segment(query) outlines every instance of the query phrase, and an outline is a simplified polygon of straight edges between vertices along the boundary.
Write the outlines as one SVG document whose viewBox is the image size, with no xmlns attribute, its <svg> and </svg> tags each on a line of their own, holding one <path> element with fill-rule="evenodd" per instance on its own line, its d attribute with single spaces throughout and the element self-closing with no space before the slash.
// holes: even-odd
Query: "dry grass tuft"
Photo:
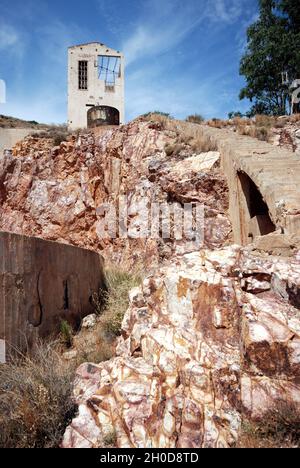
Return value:
<svg viewBox="0 0 300 468">
<path fill-rule="evenodd" d="M 73 336 L 72 330 L 63 322 L 59 341 L 38 343 L 32 355 L 18 355 L 12 358 L 8 364 L 0 365 L 0 448 L 54 448 L 59 447 L 65 429 L 75 415 L 76 408 L 72 400 L 72 385 L 77 366 L 84 362 L 102 362 L 110 359 L 114 353 L 115 338 L 120 335 L 123 318 L 129 304 L 129 291 L 140 283 L 140 276 L 112 269 L 107 272 L 107 292 L 102 303 L 97 325 L 93 330 L 82 330 L 77 336 Z M 114 432 L 109 432 L 104 442 L 104 446 L 115 446 L 116 437 Z M 68 360 L 63 352 L 72 344 L 77 352 L 74 359 Z"/>
<path fill-rule="evenodd" d="M 292 123 L 296 123 L 300 122 L 300 114 L 296 114 L 292 115 L 289 119 L 290 122 Z"/>
<path fill-rule="evenodd" d="M 47 129 L 47 130 L 40 132 L 33 133 L 31 136 L 35 137 L 33 138 L 51 139 L 53 143 L 53 146 L 59 146 L 62 142 L 67 141 L 68 141 L 72 133 L 68 131 L 68 130 L 67 126 L 63 125 L 58 125 L 56 126 L 52 126 Z"/>
<path fill-rule="evenodd" d="M 111 359 L 114 354 L 116 337 L 120 335 L 122 322 L 126 311 L 129 305 L 129 291 L 134 287 L 140 284 L 140 276 L 137 274 L 133 274 L 112 268 L 106 272 L 107 291 L 100 291 L 94 298 L 93 302 L 96 314 L 98 318 L 95 327 L 87 330 L 83 329 L 73 338 L 73 346 L 77 353 L 74 358 L 78 366 L 84 362 L 92 362 L 99 363 Z"/>
<path fill-rule="evenodd" d="M 258 127 L 262 127 L 270 129 L 270 128 L 274 127 L 275 121 L 276 123 L 276 118 L 272 116 L 264 115 L 256 115 L 255 118 L 255 125 Z"/>
<path fill-rule="evenodd" d="M 214 142 L 207 136 L 203 136 L 205 135 L 197 134 L 192 141 L 191 146 L 194 152 L 201 153 L 205 153 L 211 151 L 217 151 L 218 149 L 216 142 Z"/>
<path fill-rule="evenodd" d="M 238 445 L 242 448 L 277 448 L 300 447 L 300 409 L 293 404 L 283 401 L 278 401 L 270 411 L 264 416 L 263 420 L 259 422 L 245 421 L 243 425 L 243 431 Z"/>
<path fill-rule="evenodd" d="M 204 121 L 205 120 L 203 116 L 199 114 L 194 114 L 192 115 L 191 115 L 186 118 L 186 122 L 191 123 L 198 124 L 202 124 Z"/>
<path fill-rule="evenodd" d="M 229 125 L 230 125 L 228 121 L 223 120 L 214 118 L 214 119 L 211 120 L 207 122 L 208 126 L 213 127 L 211 128 L 216 128 L 220 129 L 225 128 Z"/>
<path fill-rule="evenodd" d="M 68 366 L 61 358 L 57 342 L 45 343 L 40 342 L 36 347 L 34 355 L 30 356 L 20 355 L 9 363 L 0 366 L 0 448 L 54 448 L 58 447 L 65 429 L 75 414 L 75 407 L 71 398 L 73 377 L 75 369 L 69 362 Z"/>
<path fill-rule="evenodd" d="M 165 150 L 166 154 L 168 157 L 172 156 L 176 156 L 180 154 L 185 148 L 184 144 L 178 143 L 177 144 L 171 145 L 166 145 Z"/>
</svg>

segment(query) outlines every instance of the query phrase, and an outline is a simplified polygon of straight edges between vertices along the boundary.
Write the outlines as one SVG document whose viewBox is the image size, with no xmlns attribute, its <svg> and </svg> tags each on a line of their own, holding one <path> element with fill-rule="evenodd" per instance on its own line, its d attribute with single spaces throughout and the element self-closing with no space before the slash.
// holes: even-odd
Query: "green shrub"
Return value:
<svg viewBox="0 0 300 468">
<path fill-rule="evenodd" d="M 229 113 L 228 116 L 229 119 L 239 118 L 243 118 L 243 114 L 241 112 L 237 111 L 238 112 L 233 111 Z"/>
<path fill-rule="evenodd" d="M 63 320 L 61 323 L 60 327 L 61 337 L 66 347 L 69 348 L 72 346 L 73 340 L 73 330 L 71 326 L 68 322 Z"/>
<path fill-rule="evenodd" d="M 129 305 L 129 291 L 133 288 L 140 284 L 141 278 L 137 275 L 117 270 L 109 270 L 106 274 L 106 278 L 108 290 L 106 294 L 106 301 L 103 313 L 101 317 L 101 323 L 105 332 L 109 335 L 118 336 L 120 335 L 122 322 L 126 311 Z"/>
<path fill-rule="evenodd" d="M 161 111 L 157 111 L 157 110 L 155 111 L 146 113 L 141 116 L 147 118 L 152 116 L 155 115 L 165 117 L 170 119 L 174 119 L 173 118 L 170 114 L 170 113 L 165 112 Z"/>
</svg>

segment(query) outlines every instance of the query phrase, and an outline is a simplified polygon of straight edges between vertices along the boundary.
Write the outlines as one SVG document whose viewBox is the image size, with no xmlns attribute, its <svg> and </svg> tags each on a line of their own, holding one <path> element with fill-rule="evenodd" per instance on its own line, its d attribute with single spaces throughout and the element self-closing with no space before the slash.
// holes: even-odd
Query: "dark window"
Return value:
<svg viewBox="0 0 300 468">
<path fill-rule="evenodd" d="M 78 73 L 79 85 L 79 90 L 87 90 L 88 88 L 88 61 L 79 61 Z"/>
</svg>

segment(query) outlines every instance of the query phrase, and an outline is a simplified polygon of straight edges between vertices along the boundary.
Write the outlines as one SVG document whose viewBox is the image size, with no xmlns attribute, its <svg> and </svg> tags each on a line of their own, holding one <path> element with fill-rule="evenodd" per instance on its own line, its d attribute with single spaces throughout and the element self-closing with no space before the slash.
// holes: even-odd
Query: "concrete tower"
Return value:
<svg viewBox="0 0 300 468">
<path fill-rule="evenodd" d="M 98 126 L 103 125 L 117 125 L 125 123 L 124 95 L 124 58 L 123 54 L 97 42 L 85 44 L 70 47 L 68 51 L 68 125 L 71 130 Z"/>
</svg>

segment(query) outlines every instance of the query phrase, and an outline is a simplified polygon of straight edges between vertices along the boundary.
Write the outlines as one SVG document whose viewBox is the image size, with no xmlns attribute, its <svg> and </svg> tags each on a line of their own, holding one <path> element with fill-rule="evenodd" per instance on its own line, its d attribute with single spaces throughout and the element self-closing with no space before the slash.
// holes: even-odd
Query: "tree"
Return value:
<svg viewBox="0 0 300 468">
<path fill-rule="evenodd" d="M 300 4 L 299 0 L 281 0 L 279 3 L 279 8 L 282 12 L 287 17 L 289 25 L 290 25 L 290 30 L 297 34 L 298 33 L 299 35 L 300 27 Z"/>
<path fill-rule="evenodd" d="M 229 113 L 228 116 L 229 119 L 238 118 L 242 118 L 243 116 L 243 114 L 239 111 L 233 111 Z"/>
<path fill-rule="evenodd" d="M 254 24 L 250 26 L 247 32 L 248 45 L 245 54 L 241 59 L 240 74 L 246 77 L 246 86 L 240 91 L 240 99 L 248 98 L 253 104 L 249 115 L 260 113 L 275 115 L 284 115 L 289 111 L 290 105 L 289 85 L 282 83 L 281 72 L 287 72 L 290 80 L 300 77 L 300 30 L 299 26 L 300 10 L 300 0 L 259 0 L 260 10 L 259 18 Z"/>
</svg>

